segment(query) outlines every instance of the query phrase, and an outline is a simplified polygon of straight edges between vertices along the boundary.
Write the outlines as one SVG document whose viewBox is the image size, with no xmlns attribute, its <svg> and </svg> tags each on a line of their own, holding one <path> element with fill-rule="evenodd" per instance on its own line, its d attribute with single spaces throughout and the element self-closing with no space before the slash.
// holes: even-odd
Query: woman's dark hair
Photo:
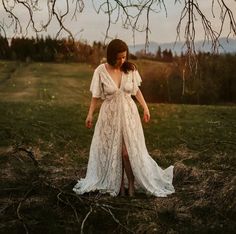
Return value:
<svg viewBox="0 0 236 234">
<path fill-rule="evenodd" d="M 126 43 L 123 41 L 119 39 L 114 39 L 108 44 L 107 49 L 107 62 L 112 66 L 114 66 L 116 64 L 117 58 L 118 53 L 127 52 L 126 60 L 122 65 L 121 70 L 125 72 L 123 73 L 129 73 L 127 72 L 132 71 L 136 69 L 136 66 L 132 63 L 128 61 L 129 53 L 128 47 Z"/>
</svg>

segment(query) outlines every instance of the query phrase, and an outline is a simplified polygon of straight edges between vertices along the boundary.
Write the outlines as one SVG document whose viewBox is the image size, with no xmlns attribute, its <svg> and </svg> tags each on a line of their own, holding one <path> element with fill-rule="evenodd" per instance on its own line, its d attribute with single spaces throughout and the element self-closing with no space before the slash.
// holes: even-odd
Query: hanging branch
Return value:
<svg viewBox="0 0 236 234">
<path fill-rule="evenodd" d="M 14 28 L 14 33 L 13 37 L 18 34 L 26 36 L 28 35 L 29 26 L 34 31 L 36 35 L 47 30 L 54 19 L 59 25 L 56 35 L 57 38 L 61 32 L 65 32 L 70 38 L 74 38 L 73 34 L 68 27 L 65 22 L 70 15 L 72 20 L 77 20 L 77 15 L 83 11 L 84 7 L 84 0 L 76 0 L 70 3 L 69 0 L 63 0 L 66 6 L 64 11 L 64 9 L 61 10 L 58 5 L 62 1 L 56 0 L 48 0 L 40 4 L 38 0 L 24 0 L 26 1 L 18 0 L 9 1 L 7 0 L 1 0 L 4 10 L 7 14 L 10 20 L 8 25 L 0 23 L 0 28 Z M 48 19 L 43 24 L 43 22 L 38 26 L 36 26 L 36 18 L 38 14 L 42 12 L 42 11 L 46 12 Z M 20 19 L 19 14 L 17 14 L 18 9 L 24 9 L 25 13 L 24 15 L 27 19 L 27 23 L 24 29 Z"/>
<path fill-rule="evenodd" d="M 37 34 L 46 31 L 53 21 L 58 23 L 56 37 L 64 33 L 73 39 L 76 34 L 71 31 L 66 23 L 69 20 L 77 20 L 77 16 L 83 12 L 86 2 L 85 0 L 76 0 L 72 1 L 66 0 L 63 1 L 55 0 L 40 1 L 36 0 L 1 0 L 3 8 L 8 17 L 8 24 L 4 21 L 0 22 L 0 34 L 6 34 L 6 28 L 13 28 L 14 35 L 19 34 L 27 36 L 28 31 L 30 27 Z M 194 58 L 195 52 L 196 23 L 199 18 L 204 32 L 204 41 L 211 42 L 212 51 L 216 53 L 220 45 L 219 39 L 223 32 L 223 28 L 228 22 L 229 28 L 228 36 L 236 36 L 236 27 L 235 16 L 229 6 L 229 3 L 224 0 L 211 0 L 211 15 L 216 18 L 215 9 L 220 11 L 220 24 L 218 30 L 214 29 L 208 16 L 204 13 L 202 8 L 199 4 L 200 0 L 175 0 L 174 4 L 180 4 L 183 6 L 177 26 L 177 35 L 176 40 L 180 38 L 182 28 L 184 28 L 183 32 L 184 38 L 184 46 L 186 46 L 186 54 Z M 107 14 L 107 25 L 105 33 L 105 40 L 111 36 L 109 34 L 113 23 L 122 22 L 123 27 L 132 31 L 134 45 L 136 32 L 141 32 L 145 34 L 145 43 L 147 48 L 149 41 L 149 36 L 152 30 L 150 23 L 150 18 L 151 14 L 157 14 L 164 10 L 167 16 L 166 0 L 128 0 L 124 1 L 118 0 L 91 0 L 94 8 L 97 14 Z M 36 24 L 36 19 L 41 11 L 47 12 L 47 19 L 39 25 Z M 23 26 L 18 13 L 18 9 L 23 9 L 27 18 L 27 25 Z"/>
<path fill-rule="evenodd" d="M 187 54 L 191 54 L 196 52 L 195 49 L 195 34 L 196 36 L 195 27 L 195 22 L 200 18 L 201 22 L 204 32 L 204 44 L 206 40 L 207 41 L 212 43 L 211 47 L 213 52 L 217 52 L 220 45 L 219 39 L 222 34 L 222 30 L 225 23 L 226 16 L 228 16 L 230 29 L 228 36 L 232 35 L 236 36 L 236 25 L 233 13 L 227 6 L 224 0 L 217 0 L 218 5 L 218 9 L 220 9 L 220 18 L 221 22 L 220 29 L 218 32 L 213 28 L 211 22 L 203 12 L 199 5 L 197 0 L 185 0 L 184 6 L 181 12 L 180 18 L 177 27 L 177 36 L 175 40 L 180 39 L 181 29 L 182 24 L 184 20 L 186 20 L 185 31 L 184 35 L 185 39 L 185 45 L 187 48 Z M 216 1 L 212 0 L 212 4 L 211 9 L 212 15 L 214 18 L 216 17 L 214 12 L 215 2 Z M 177 2 L 181 3 L 180 0 Z"/>
<path fill-rule="evenodd" d="M 7 29 L 8 28 L 14 27 L 14 31 L 15 35 L 18 31 L 21 33 L 22 33 L 22 27 L 19 19 L 12 11 L 15 7 L 16 4 L 14 0 L 13 5 L 14 6 L 8 6 L 8 1 L 2 0 L 2 4 L 5 11 L 8 14 L 8 18 L 11 19 L 9 25 L 6 25 Z M 5 28 L 5 24 L 2 24 L 1 27 L 4 28 Z"/>
<path fill-rule="evenodd" d="M 159 13 L 163 6 L 167 16 L 167 12 L 164 0 L 143 0 L 145 1 L 131 0 L 125 2 L 127 3 L 123 3 L 124 1 L 115 0 L 97 1 L 93 0 L 93 6 L 98 15 L 102 13 L 106 14 L 108 18 L 107 20 L 108 22 L 105 35 L 105 39 L 110 38 L 109 34 L 110 30 L 112 24 L 116 24 L 120 20 L 121 20 L 123 28 L 127 29 L 131 29 L 133 34 L 133 42 L 135 45 L 135 33 L 140 32 L 145 33 L 145 44 L 147 48 L 149 41 L 149 34 L 151 33 L 150 22 L 150 13 Z"/>
<path fill-rule="evenodd" d="M 228 18 L 230 22 L 229 27 L 230 25 L 230 29 L 227 37 L 228 38 L 231 33 L 234 35 L 236 35 L 236 22 L 234 18 L 234 16 L 232 12 L 227 6 L 224 1 L 225 0 L 221 0 L 222 6 L 219 1 L 219 0 L 218 1 L 218 3 L 220 7 L 221 11 L 221 27 L 219 33 L 219 35 L 221 35 L 223 28 L 223 27 L 225 24 L 225 20 L 228 15 Z"/>
<path fill-rule="evenodd" d="M 222 34 L 223 27 L 225 24 L 226 17 L 227 15 L 230 22 L 230 30 L 228 36 L 228 38 L 230 34 L 236 35 L 236 25 L 233 13 L 227 6 L 224 0 L 217 0 L 218 6 L 220 10 L 220 18 L 221 22 L 220 29 L 221 30 L 217 31 L 212 26 L 211 22 L 203 12 L 199 5 L 197 0 L 184 0 L 184 6 L 181 12 L 180 18 L 177 27 L 177 34 L 176 41 L 180 39 L 182 24 L 185 23 L 184 32 L 184 47 L 186 47 L 186 53 L 187 57 L 186 64 L 190 69 L 191 71 L 194 70 L 196 71 L 197 65 L 196 53 L 195 42 L 196 33 L 195 24 L 199 17 L 203 28 L 204 35 L 204 39 L 203 46 L 207 40 L 207 42 L 211 42 L 211 50 L 213 53 L 217 53 L 220 46 L 219 38 Z M 215 6 L 215 2 L 216 1 L 212 0 L 211 12 L 213 17 L 215 18 L 214 8 Z M 182 1 L 177 1 L 180 2 Z"/>
<path fill-rule="evenodd" d="M 4 25 L 5 25 L 4 22 L 4 20 L 1 24 L 0 22 L 0 37 L 2 33 L 3 34 L 4 34 L 5 39 L 7 36 Z"/>
</svg>

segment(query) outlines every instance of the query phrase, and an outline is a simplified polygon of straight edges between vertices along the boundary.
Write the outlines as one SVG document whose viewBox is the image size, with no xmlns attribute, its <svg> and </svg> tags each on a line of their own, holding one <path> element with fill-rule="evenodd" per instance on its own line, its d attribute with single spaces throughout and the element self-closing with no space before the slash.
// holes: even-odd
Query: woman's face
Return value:
<svg viewBox="0 0 236 234">
<path fill-rule="evenodd" d="M 123 51 L 125 52 L 121 52 L 117 54 L 116 62 L 115 67 L 121 67 L 124 62 L 126 61 L 127 51 Z"/>
</svg>

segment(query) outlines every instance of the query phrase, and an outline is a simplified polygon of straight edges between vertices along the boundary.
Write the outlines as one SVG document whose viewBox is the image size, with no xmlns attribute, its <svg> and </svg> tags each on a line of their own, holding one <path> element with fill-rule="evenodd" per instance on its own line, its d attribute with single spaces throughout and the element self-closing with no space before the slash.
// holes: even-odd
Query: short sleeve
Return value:
<svg viewBox="0 0 236 234">
<path fill-rule="evenodd" d="M 140 75 L 138 71 L 136 70 L 131 73 L 133 73 L 132 76 L 133 76 L 132 78 L 133 86 L 132 95 L 136 95 L 137 91 L 138 91 L 139 87 L 141 84 L 142 80 Z"/>
<path fill-rule="evenodd" d="M 94 69 L 96 70 L 94 71 L 90 87 L 90 90 L 92 94 L 92 97 L 99 98 L 102 96 L 101 83 L 99 75 L 98 69 Z"/>
</svg>

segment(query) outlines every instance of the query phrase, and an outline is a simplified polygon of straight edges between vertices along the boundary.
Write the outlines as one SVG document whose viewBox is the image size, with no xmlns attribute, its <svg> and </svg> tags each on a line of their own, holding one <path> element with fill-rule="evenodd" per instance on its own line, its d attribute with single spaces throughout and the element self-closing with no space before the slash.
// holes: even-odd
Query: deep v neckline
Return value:
<svg viewBox="0 0 236 234">
<path fill-rule="evenodd" d="M 123 77 L 123 73 L 121 70 L 121 78 L 119 88 L 118 86 L 108 71 L 106 67 L 106 65 L 104 62 L 104 69 L 108 76 L 111 80 L 117 89 L 121 89 Z"/>
</svg>

